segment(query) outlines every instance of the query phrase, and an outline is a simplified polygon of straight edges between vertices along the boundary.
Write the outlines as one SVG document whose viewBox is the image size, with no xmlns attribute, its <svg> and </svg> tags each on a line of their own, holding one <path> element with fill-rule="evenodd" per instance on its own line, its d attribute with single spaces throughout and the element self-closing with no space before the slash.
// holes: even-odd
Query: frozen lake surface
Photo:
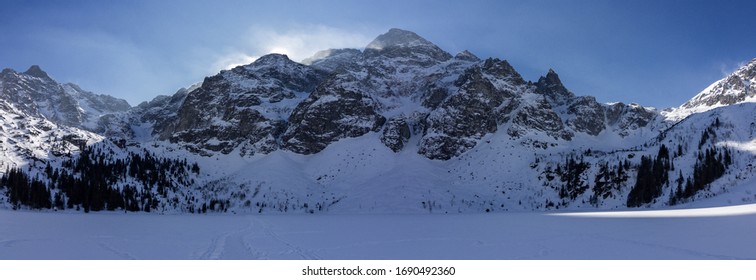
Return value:
<svg viewBox="0 0 756 280">
<path fill-rule="evenodd" d="M 0 259 L 505 259 L 756 259 L 756 205 L 704 209 L 592 213 L 512 213 L 449 215 L 432 214 L 360 215 L 327 214 L 311 215 L 174 215 L 106 213 L 46 213 L 0 210 Z"/>
</svg>

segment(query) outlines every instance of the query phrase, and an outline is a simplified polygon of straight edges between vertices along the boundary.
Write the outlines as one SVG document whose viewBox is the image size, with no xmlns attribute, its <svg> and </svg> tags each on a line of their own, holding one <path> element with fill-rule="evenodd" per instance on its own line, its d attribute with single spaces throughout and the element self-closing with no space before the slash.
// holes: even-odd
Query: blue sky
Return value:
<svg viewBox="0 0 756 280">
<path fill-rule="evenodd" d="M 363 47 L 375 37 L 393 27 L 414 31 L 452 54 L 467 49 L 482 58 L 494 57 L 508 60 L 527 80 L 536 80 L 552 67 L 559 74 L 566 86 L 578 95 L 594 95 L 602 102 L 623 101 L 662 108 L 680 105 L 707 86 L 756 56 L 755 23 L 756 1 L 638 1 L 358 1 L 52 1 L 3 0 L 0 17 L 0 67 L 23 71 L 33 64 L 38 64 L 58 81 L 78 83 L 84 89 L 124 98 L 134 105 L 162 94 L 170 94 L 230 66 L 247 63 L 268 52 L 286 52 L 292 59 L 301 60 L 321 49 L 336 47 Z"/>
</svg>

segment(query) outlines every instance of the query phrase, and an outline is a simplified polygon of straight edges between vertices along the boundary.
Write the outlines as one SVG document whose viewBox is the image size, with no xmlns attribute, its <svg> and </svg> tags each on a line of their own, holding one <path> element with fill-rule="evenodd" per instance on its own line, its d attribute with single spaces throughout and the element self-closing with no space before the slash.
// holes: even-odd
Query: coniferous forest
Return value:
<svg viewBox="0 0 756 280">
<path fill-rule="evenodd" d="M 34 209 L 74 209 L 86 212 L 108 210 L 142 211 L 149 212 L 159 208 L 159 201 L 168 201 L 169 193 L 193 184 L 190 174 L 199 174 L 200 168 L 196 163 L 190 164 L 185 160 L 160 158 L 144 149 L 141 153 L 130 152 L 123 158 L 114 159 L 112 149 L 106 152 L 99 148 L 83 147 L 79 155 L 63 161 L 60 168 L 54 168 L 48 163 L 44 169 L 44 176 L 37 175 L 32 178 L 27 172 L 18 168 L 8 169 L 0 179 L 0 185 L 6 188 L 12 206 L 16 209 L 24 206 Z"/>
<path fill-rule="evenodd" d="M 656 157 L 643 156 L 639 165 L 635 184 L 628 195 L 627 207 L 636 207 L 653 202 L 662 195 L 665 188 L 670 189 L 668 204 L 675 205 L 692 197 L 697 193 L 705 189 L 708 185 L 724 175 L 728 167 L 733 164 L 732 152 L 727 146 L 715 146 L 713 139 L 717 136 L 716 129 L 723 125 L 717 117 L 702 133 L 699 141 L 692 173 L 685 176 L 680 169 L 676 178 L 670 178 L 669 174 L 675 171 L 674 159 L 683 155 L 683 147 L 679 144 L 675 152 L 671 152 L 666 145 L 662 144 L 659 149 Z"/>
</svg>

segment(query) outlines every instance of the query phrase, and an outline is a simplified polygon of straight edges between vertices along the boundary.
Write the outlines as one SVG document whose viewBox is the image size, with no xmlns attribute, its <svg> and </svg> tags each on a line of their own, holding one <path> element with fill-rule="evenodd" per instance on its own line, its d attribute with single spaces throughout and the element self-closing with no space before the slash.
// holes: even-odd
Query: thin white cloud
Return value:
<svg viewBox="0 0 756 280">
<path fill-rule="evenodd" d="M 370 42 L 373 38 L 363 35 L 363 33 L 321 25 L 301 25 L 282 30 L 278 28 L 259 26 L 254 26 L 249 29 L 240 45 L 237 49 L 220 56 L 212 66 L 218 70 L 227 69 L 235 66 L 247 64 L 264 55 L 272 53 L 286 54 L 291 59 L 295 61 L 301 61 L 313 55 L 318 51 L 333 48 L 362 48 Z"/>
<path fill-rule="evenodd" d="M 721 77 L 726 77 L 728 76 L 739 69 L 745 66 L 748 62 L 749 61 L 739 61 L 741 62 L 731 63 L 721 63 L 720 66 Z"/>
<path fill-rule="evenodd" d="M 235 52 L 220 57 L 214 64 L 212 68 L 217 70 L 230 69 L 241 65 L 245 65 L 253 62 L 259 58 L 259 56 L 251 56 L 241 52 Z"/>
</svg>

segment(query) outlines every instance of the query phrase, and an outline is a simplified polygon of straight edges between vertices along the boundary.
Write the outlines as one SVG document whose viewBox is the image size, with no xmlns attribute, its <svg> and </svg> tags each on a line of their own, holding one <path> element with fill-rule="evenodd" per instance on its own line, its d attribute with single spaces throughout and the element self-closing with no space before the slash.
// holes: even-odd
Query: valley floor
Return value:
<svg viewBox="0 0 756 280">
<path fill-rule="evenodd" d="M 100 213 L 46 213 L 0 210 L 0 259 L 505 259 L 756 259 L 756 204 L 706 209 L 591 213 L 513 213 L 450 215 L 351 215 L 331 214 L 309 215 L 175 215 Z"/>
</svg>

